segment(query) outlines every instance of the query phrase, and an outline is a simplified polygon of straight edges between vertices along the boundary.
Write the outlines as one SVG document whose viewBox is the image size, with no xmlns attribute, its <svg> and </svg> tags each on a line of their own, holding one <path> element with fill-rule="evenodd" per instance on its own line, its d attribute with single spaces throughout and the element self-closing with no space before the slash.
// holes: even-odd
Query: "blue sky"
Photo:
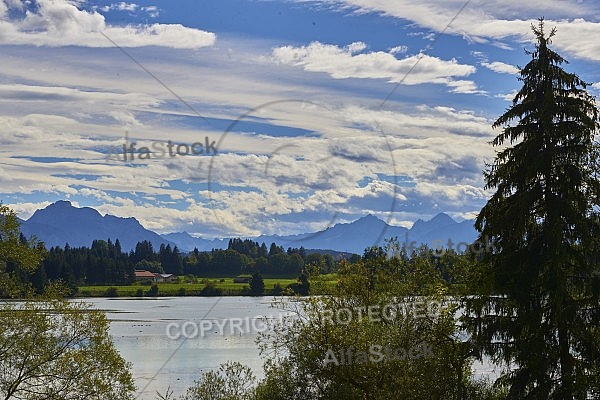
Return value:
<svg viewBox="0 0 600 400">
<path fill-rule="evenodd" d="M 409 226 L 418 218 L 427 219 L 443 211 L 458 220 L 474 217 L 488 199 L 481 172 L 494 157 L 492 122 L 507 108 L 518 85 L 517 68 L 530 60 L 524 49 L 533 49 L 530 25 L 542 16 L 558 30 L 552 46 L 571 63 L 565 67 L 590 83 L 590 93 L 600 95 L 600 2 L 588 0 L 549 0 L 539 5 L 521 0 L 491 1 L 426 0 L 268 1 L 151 1 L 127 2 L 0 0 L 0 200 L 14 208 L 23 219 L 55 200 L 67 199 L 77 206 L 91 206 L 103 213 L 137 218 L 143 225 L 160 233 L 183 231 L 207 237 L 289 234 L 321 230 L 331 223 L 348 222 L 370 213 L 395 225 Z M 164 148 L 169 140 L 184 153 L 195 143 L 215 142 L 217 154 L 140 156 L 142 148 Z M 134 145 L 134 161 L 122 159 L 122 145 Z M 121 158 L 106 155 L 119 150 Z"/>
</svg>

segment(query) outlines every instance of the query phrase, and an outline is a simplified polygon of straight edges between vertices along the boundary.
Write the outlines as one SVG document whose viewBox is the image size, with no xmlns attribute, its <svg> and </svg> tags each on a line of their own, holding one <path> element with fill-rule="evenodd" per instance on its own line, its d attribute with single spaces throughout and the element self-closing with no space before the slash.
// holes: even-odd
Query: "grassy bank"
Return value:
<svg viewBox="0 0 600 400">
<path fill-rule="evenodd" d="M 245 295 L 249 286 L 248 283 L 234 283 L 232 278 L 201 278 L 194 282 L 185 282 L 184 277 L 180 277 L 178 282 L 174 283 L 156 283 L 158 291 L 153 294 L 151 285 L 137 283 L 119 286 L 115 285 L 85 286 L 78 287 L 77 297 L 120 297 L 165 296 L 217 296 L 221 295 L 230 296 L 234 296 Z M 278 284 L 283 291 L 289 285 L 297 282 L 296 278 L 264 278 L 265 291 L 265 295 L 281 294 L 274 290 Z M 313 294 L 323 294 L 323 286 L 335 285 L 337 278 L 333 275 L 328 275 L 319 278 L 320 284 L 312 285 L 319 293 L 310 293 Z"/>
</svg>

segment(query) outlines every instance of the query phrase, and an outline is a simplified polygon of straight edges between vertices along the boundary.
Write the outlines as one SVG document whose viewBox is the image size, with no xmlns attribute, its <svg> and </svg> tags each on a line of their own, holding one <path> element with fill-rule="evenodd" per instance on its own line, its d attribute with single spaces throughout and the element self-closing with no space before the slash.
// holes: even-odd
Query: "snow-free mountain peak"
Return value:
<svg viewBox="0 0 600 400">
<path fill-rule="evenodd" d="M 123 249 L 127 251 L 134 249 L 137 243 L 144 240 L 148 240 L 158 249 L 162 243 L 175 245 L 154 232 L 146 229 L 134 217 L 122 218 L 107 214 L 103 216 L 95 209 L 88 207 L 75 207 L 68 201 L 58 201 L 42 209 L 38 210 L 27 220 L 22 223 L 21 230 L 27 237 L 34 235 L 45 243 L 46 247 L 63 246 L 67 243 L 72 247 L 91 246 L 93 240 L 119 240 Z"/>
<path fill-rule="evenodd" d="M 195 237 L 183 232 L 161 235 L 146 229 L 133 217 L 124 218 L 108 214 L 101 216 L 99 212 L 89 207 L 77 208 L 68 201 L 59 201 L 33 213 L 31 218 L 22 223 L 21 230 L 26 236 L 35 235 L 49 246 L 64 246 L 67 242 L 73 247 L 90 246 L 93 240 L 100 239 L 120 240 L 122 248 L 126 250 L 134 249 L 138 242 L 148 240 L 158 249 L 162 243 L 176 246 L 183 251 L 190 251 L 196 248 L 200 250 L 209 250 L 213 248 L 226 248 L 230 238 L 207 239 Z M 273 235 L 263 235 L 259 237 L 246 237 L 261 243 L 275 243 L 286 248 L 290 247 L 311 249 L 330 250 L 362 254 L 366 248 L 373 246 L 385 246 L 385 239 L 396 237 L 401 243 L 405 241 L 415 241 L 419 244 L 430 244 L 440 239 L 446 242 L 449 238 L 455 243 L 462 241 L 472 241 L 477 236 L 470 220 L 458 223 L 446 214 L 440 213 L 429 221 L 417 220 L 411 229 L 390 225 L 370 213 L 352 222 L 338 223 L 319 231 L 285 236 Z"/>
</svg>

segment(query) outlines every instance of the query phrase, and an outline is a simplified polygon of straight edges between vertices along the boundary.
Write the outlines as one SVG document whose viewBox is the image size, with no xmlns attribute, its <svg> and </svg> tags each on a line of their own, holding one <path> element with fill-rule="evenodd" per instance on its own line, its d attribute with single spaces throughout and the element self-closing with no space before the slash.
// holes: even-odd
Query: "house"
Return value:
<svg viewBox="0 0 600 400">
<path fill-rule="evenodd" d="M 146 280 L 150 280 L 153 282 L 161 283 L 168 282 L 177 282 L 177 276 L 173 274 L 165 274 L 155 273 L 145 270 L 134 270 L 135 276 L 136 281 Z"/>
<path fill-rule="evenodd" d="M 173 274 L 155 274 L 155 281 L 158 282 L 176 282 L 177 280 L 177 276 Z"/>
<path fill-rule="evenodd" d="M 135 281 L 148 280 L 152 280 L 150 281 L 156 282 L 156 274 L 146 270 L 134 270 L 135 277 Z"/>
</svg>

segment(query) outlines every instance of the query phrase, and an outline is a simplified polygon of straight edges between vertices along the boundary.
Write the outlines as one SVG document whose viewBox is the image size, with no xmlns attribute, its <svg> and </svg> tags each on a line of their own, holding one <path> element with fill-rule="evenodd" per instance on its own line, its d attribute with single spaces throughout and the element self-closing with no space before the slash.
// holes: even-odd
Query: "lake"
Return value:
<svg viewBox="0 0 600 400">
<path fill-rule="evenodd" d="M 262 360 L 255 342 L 259 332 L 267 327 L 260 317 L 270 316 L 277 320 L 290 312 L 272 307 L 272 297 L 247 297 L 231 296 L 227 297 L 117 298 L 113 299 L 101 298 L 84 299 L 99 309 L 105 311 L 110 322 L 110 333 L 118 350 L 125 359 L 133 363 L 132 371 L 138 391 L 138 400 L 155 400 L 157 391 L 164 393 L 169 386 L 177 396 L 185 391 L 203 371 L 214 369 L 226 361 L 237 361 L 252 368 L 257 377 L 262 377 Z M 485 363 L 474 365 L 475 374 L 493 377 L 497 375 L 494 367 Z M 183 337 L 182 327 L 190 338 Z"/>
<path fill-rule="evenodd" d="M 276 317 L 287 313 L 271 306 L 272 297 L 233 297 L 186 297 L 129 299 L 123 298 L 110 299 L 102 298 L 92 298 L 85 301 L 106 312 L 110 325 L 110 333 L 116 346 L 124 358 L 134 364 L 132 369 L 140 400 L 154 399 L 157 391 L 164 393 L 169 386 L 178 395 L 184 392 L 203 371 L 217 368 L 220 364 L 230 360 L 238 361 L 251 367 L 257 376 L 262 376 L 262 363 L 255 341 L 260 330 L 264 329 L 259 317 L 272 315 Z M 191 338 L 180 337 L 175 339 L 180 330 L 172 325 L 169 333 L 166 328 L 173 323 L 182 327 L 187 321 L 186 332 Z M 200 325 L 196 337 L 191 337 L 195 331 L 192 323 Z M 227 320 L 241 323 L 224 325 Z M 202 324 L 203 319 L 211 322 Z"/>
</svg>

